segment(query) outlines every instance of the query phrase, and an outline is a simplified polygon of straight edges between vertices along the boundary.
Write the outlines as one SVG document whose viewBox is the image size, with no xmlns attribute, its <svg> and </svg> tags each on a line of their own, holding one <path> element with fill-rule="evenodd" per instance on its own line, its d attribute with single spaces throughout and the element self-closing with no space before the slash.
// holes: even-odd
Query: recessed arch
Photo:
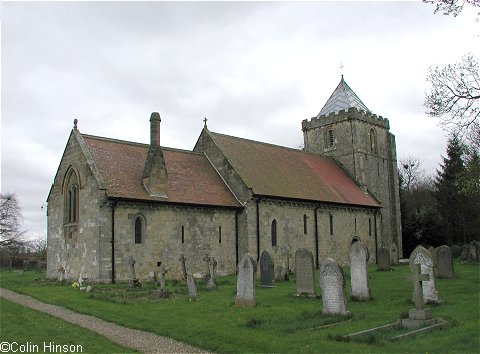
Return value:
<svg viewBox="0 0 480 354">
<path fill-rule="evenodd" d="M 133 219 L 134 241 L 135 244 L 141 244 L 144 242 L 145 238 L 145 234 L 147 223 L 146 224 L 146 219 L 144 215 L 140 213 L 137 213 Z"/>
</svg>

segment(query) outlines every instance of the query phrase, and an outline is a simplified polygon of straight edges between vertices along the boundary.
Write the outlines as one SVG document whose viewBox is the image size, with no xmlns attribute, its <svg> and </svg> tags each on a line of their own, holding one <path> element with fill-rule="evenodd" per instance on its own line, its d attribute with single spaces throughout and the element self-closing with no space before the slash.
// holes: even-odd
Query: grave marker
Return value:
<svg viewBox="0 0 480 354">
<path fill-rule="evenodd" d="M 314 283 L 314 267 L 313 256 L 309 249 L 301 248 L 296 251 L 295 256 L 295 267 L 296 277 L 297 295 L 301 295 L 304 294 L 310 296 L 315 296 Z"/>
<path fill-rule="evenodd" d="M 351 283 L 351 291 L 350 296 L 355 299 L 364 300 L 370 300 L 371 289 L 369 287 L 368 271 L 367 262 L 369 258 L 369 253 L 367 248 L 361 241 L 357 241 L 352 244 L 350 248 L 349 255 L 350 261 Z"/>
<path fill-rule="evenodd" d="M 345 294 L 345 281 L 344 274 L 340 266 L 331 258 L 327 258 L 322 264 L 320 268 L 320 286 L 322 291 L 323 309 L 323 314 L 335 314 L 346 315 L 350 312 L 347 309 L 347 302 Z"/>
<path fill-rule="evenodd" d="M 132 288 L 140 287 L 142 285 L 136 277 L 135 268 L 135 260 L 132 258 L 134 257 L 130 255 L 128 261 L 128 262 L 130 266 L 130 273 L 131 277 L 130 286 Z"/>
<path fill-rule="evenodd" d="M 194 301 L 198 300 L 198 297 L 196 283 L 194 278 L 192 275 L 188 274 L 187 277 L 187 286 L 189 295 L 189 299 Z"/>
<path fill-rule="evenodd" d="M 187 276 L 186 263 L 186 259 L 184 255 L 185 254 L 180 254 L 179 261 L 181 262 L 182 274 L 182 278 L 184 281 L 187 280 Z"/>
<path fill-rule="evenodd" d="M 431 253 L 421 246 L 417 246 L 410 256 L 409 263 L 412 270 L 415 264 L 420 264 L 422 273 L 426 273 L 430 276 L 428 281 L 423 281 L 422 284 L 424 301 L 425 303 L 432 302 L 440 302 L 439 298 L 438 293 L 435 286 L 434 269 L 434 264 Z"/>
<path fill-rule="evenodd" d="M 437 267 L 437 273 L 440 278 L 452 278 L 454 277 L 453 254 L 452 249 L 446 245 L 443 245 L 436 248 L 435 253 L 436 251 Z"/>
<path fill-rule="evenodd" d="M 390 262 L 390 253 L 386 248 L 382 246 L 378 251 L 377 254 L 377 270 L 382 271 L 387 271 L 391 269 Z"/>
<path fill-rule="evenodd" d="M 237 293 L 235 303 L 236 305 L 244 307 L 255 307 L 256 303 L 255 292 L 255 285 L 256 263 L 253 258 L 248 252 L 242 258 L 238 266 L 237 287 Z"/>
<path fill-rule="evenodd" d="M 274 263 L 268 251 L 264 250 L 261 255 L 260 258 L 260 286 L 263 287 L 273 287 L 274 285 Z"/>
</svg>

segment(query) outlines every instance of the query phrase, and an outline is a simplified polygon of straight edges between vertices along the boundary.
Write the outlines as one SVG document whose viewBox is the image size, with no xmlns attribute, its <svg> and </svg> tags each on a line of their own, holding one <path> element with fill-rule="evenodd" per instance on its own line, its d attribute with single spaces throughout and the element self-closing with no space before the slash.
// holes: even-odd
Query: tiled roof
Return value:
<svg viewBox="0 0 480 354">
<path fill-rule="evenodd" d="M 168 176 L 168 198 L 151 197 L 142 186 L 142 176 L 149 145 L 122 141 L 81 134 L 82 137 L 107 188 L 107 194 L 111 197 L 139 200 L 153 200 L 166 202 L 231 207 L 240 207 L 240 204 L 230 191 L 208 160 L 205 155 L 182 150 L 163 148 L 163 152 Z"/>
<path fill-rule="evenodd" d="M 364 192 L 355 182 L 338 164 L 334 159 L 303 151 L 220 134 L 207 131 L 211 136 L 248 187 L 257 195 L 345 204 L 373 207 L 378 207 L 379 203 L 375 199 Z"/>
<path fill-rule="evenodd" d="M 332 112 L 336 113 L 342 110 L 347 110 L 353 107 L 366 112 L 370 111 L 355 93 L 348 85 L 345 81 L 342 74 L 341 81 L 317 116 L 327 115 Z"/>
</svg>

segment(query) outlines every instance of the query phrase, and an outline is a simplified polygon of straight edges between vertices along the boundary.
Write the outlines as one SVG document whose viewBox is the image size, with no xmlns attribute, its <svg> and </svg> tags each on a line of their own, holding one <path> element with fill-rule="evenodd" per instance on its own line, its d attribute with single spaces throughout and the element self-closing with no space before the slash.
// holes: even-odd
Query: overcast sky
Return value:
<svg viewBox="0 0 480 354">
<path fill-rule="evenodd" d="M 434 7 L 420 2 L 272 2 L 250 3 L 222 2 L 3 2 L 1 28 L 1 193 L 16 192 L 23 208 L 24 228 L 34 235 L 46 234 L 46 215 L 44 205 L 75 118 L 82 133 L 145 143 L 149 142 L 149 116 L 152 111 L 159 111 L 162 118 L 161 145 L 192 150 L 207 116 L 209 130 L 291 147 L 298 147 L 302 142 L 301 121 L 316 116 L 340 80 L 342 62 L 345 80 L 371 111 L 390 120 L 391 132 L 396 135 L 398 158 L 416 155 L 424 161 L 424 168 L 433 173 L 445 153 L 446 137 L 434 120 L 425 115 L 423 104 L 429 66 L 452 64 L 468 52 L 480 56 L 480 26 L 474 19 L 475 12 L 468 9 L 457 18 L 433 14 Z"/>
</svg>

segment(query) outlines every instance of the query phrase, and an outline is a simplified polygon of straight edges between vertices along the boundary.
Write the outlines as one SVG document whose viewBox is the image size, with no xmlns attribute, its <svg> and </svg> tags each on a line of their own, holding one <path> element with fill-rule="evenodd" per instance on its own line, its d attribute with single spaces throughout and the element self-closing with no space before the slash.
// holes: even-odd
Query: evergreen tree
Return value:
<svg viewBox="0 0 480 354">
<path fill-rule="evenodd" d="M 447 157 L 443 157 L 443 162 L 439 171 L 438 169 L 435 184 L 436 189 L 435 194 L 438 204 L 438 209 L 443 227 L 443 235 L 440 235 L 446 242 L 450 246 L 456 242 L 467 242 L 465 208 L 465 194 L 462 193 L 462 180 L 461 176 L 464 174 L 465 168 L 463 159 L 464 151 L 464 147 L 456 136 L 449 140 L 447 148 Z"/>
</svg>

